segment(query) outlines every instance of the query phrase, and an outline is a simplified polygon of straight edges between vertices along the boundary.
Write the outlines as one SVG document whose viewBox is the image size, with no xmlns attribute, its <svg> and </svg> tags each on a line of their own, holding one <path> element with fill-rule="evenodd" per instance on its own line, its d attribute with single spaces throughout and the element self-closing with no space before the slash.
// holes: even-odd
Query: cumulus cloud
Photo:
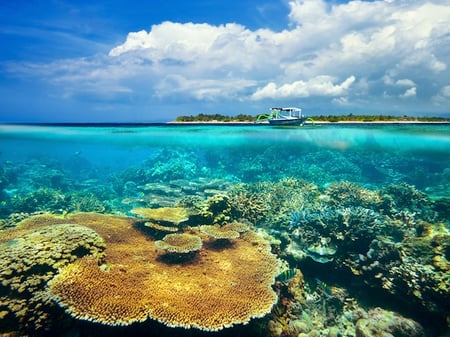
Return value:
<svg viewBox="0 0 450 337">
<path fill-rule="evenodd" d="M 355 77 L 351 76 L 340 84 L 333 84 L 334 79 L 329 76 L 319 76 L 306 82 L 304 81 L 296 81 L 292 83 L 278 86 L 273 82 L 268 83 L 266 86 L 257 90 L 252 96 L 253 100 L 267 99 L 268 98 L 273 99 L 294 98 L 314 96 L 341 96 L 348 90 L 351 84 L 355 81 Z"/>
<path fill-rule="evenodd" d="M 406 97 L 416 96 L 417 81 L 429 80 L 437 74 L 446 73 L 448 55 L 441 55 L 439 46 L 448 41 L 450 13 L 450 7 L 444 3 L 416 1 L 412 2 L 362 1 L 352 1 L 340 4 L 326 2 L 322 0 L 289 1 L 291 27 L 279 32 L 263 29 L 253 31 L 235 23 L 216 26 L 207 24 L 165 22 L 153 26 L 149 32 L 143 31 L 130 33 L 124 43 L 111 49 L 109 57 L 135 58 L 148 61 L 156 74 L 161 74 L 161 78 L 155 78 L 155 86 L 158 90 L 158 96 L 178 92 L 201 100 L 213 96 L 248 98 L 252 100 L 312 97 L 346 97 L 345 102 L 351 102 L 351 96 L 360 95 L 359 86 L 350 86 L 358 79 L 369 84 L 368 92 L 378 90 L 384 85 L 408 88 L 399 96 Z M 172 86 L 166 86 L 167 78 L 175 75 L 186 80 L 172 82 Z M 236 90 L 236 84 L 242 86 L 242 90 Z"/>
<path fill-rule="evenodd" d="M 247 80 L 232 79 L 225 81 L 218 79 L 189 79 L 179 75 L 168 75 L 161 80 L 155 87 L 155 93 L 158 97 L 163 99 L 172 97 L 189 96 L 201 101 L 216 101 L 222 99 L 229 99 L 240 100 L 248 88 L 254 86 L 254 82 Z"/>
<path fill-rule="evenodd" d="M 416 95 L 416 87 L 414 87 L 407 89 L 401 96 L 401 97 L 406 98 L 411 97 L 415 97 Z"/>
<path fill-rule="evenodd" d="M 120 95 L 142 93 L 157 99 L 180 98 L 197 101 L 231 100 L 256 102 L 266 100 L 282 101 L 299 98 L 316 99 L 340 106 L 350 106 L 364 97 L 366 102 L 379 102 L 384 98 L 399 99 L 399 104 L 409 104 L 402 98 L 417 97 L 417 88 L 429 88 L 419 95 L 422 100 L 440 102 L 447 97 L 447 89 L 433 89 L 445 87 L 450 76 L 448 65 L 450 58 L 450 5 L 445 1 L 436 0 L 396 1 L 356 1 L 342 2 L 319 0 L 293 0 L 289 3 L 289 24 L 284 30 L 276 31 L 264 28 L 251 30 L 238 23 L 221 24 L 164 22 L 153 25 L 149 31 L 130 32 L 122 44 L 112 47 L 109 54 L 81 60 L 68 60 L 48 65 L 48 76 L 53 83 L 72 92 L 96 87 L 109 88 Z"/>
<path fill-rule="evenodd" d="M 450 104 L 450 85 L 446 85 L 448 86 L 445 86 L 434 96 L 432 98 L 433 103 L 437 106 L 446 106 L 448 109 L 448 107 Z"/>
<path fill-rule="evenodd" d="M 414 81 L 413 81 L 409 79 L 400 79 L 395 82 L 395 85 L 400 86 L 415 86 L 415 85 Z"/>
</svg>

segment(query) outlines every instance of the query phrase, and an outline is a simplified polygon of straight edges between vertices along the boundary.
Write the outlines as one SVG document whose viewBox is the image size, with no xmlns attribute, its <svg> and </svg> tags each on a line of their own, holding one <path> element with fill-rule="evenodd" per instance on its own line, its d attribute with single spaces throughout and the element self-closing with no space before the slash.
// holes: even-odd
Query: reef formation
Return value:
<svg viewBox="0 0 450 337">
<path fill-rule="evenodd" d="M 9 230 L 0 232 L 0 315 L 2 319 L 0 325 L 3 329 L 20 325 L 24 331 L 37 331 L 49 328 L 52 320 L 53 304 L 46 290 L 46 283 L 56 275 L 59 269 L 73 262 L 83 256 L 90 256 L 101 260 L 104 256 L 105 243 L 103 239 L 92 229 L 77 224 L 73 222 L 67 223 L 60 218 L 43 215 L 39 215 L 32 218 L 25 220 L 18 226 Z M 51 224 L 55 221 L 59 222 L 57 226 Z"/>
<path fill-rule="evenodd" d="M 202 330 L 213 331 L 239 324 L 246 324 L 253 318 L 264 316 L 269 312 L 277 298 L 271 286 L 278 271 L 278 260 L 270 251 L 270 247 L 264 239 L 254 232 L 248 230 L 228 247 L 202 248 L 194 259 L 171 261 L 160 258 L 153 239 L 147 236 L 135 225 L 136 219 L 104 215 L 93 213 L 78 213 L 66 216 L 64 222 L 76 223 L 77 228 L 81 228 L 95 236 L 103 239 L 106 246 L 105 255 L 97 256 L 90 254 L 65 264 L 61 263 L 58 275 L 48 275 L 45 280 L 49 280 L 48 296 L 66 310 L 73 317 L 109 325 L 128 325 L 134 322 L 141 322 L 151 318 L 171 327 L 196 328 Z M 67 226 L 61 223 L 61 217 L 46 216 L 29 219 L 33 224 L 32 228 L 40 228 L 41 231 L 50 227 L 57 233 Z M 199 238 L 207 242 L 210 239 L 198 231 L 198 237 L 191 234 L 169 234 Z M 16 246 L 14 242 L 8 241 L 7 246 Z M 25 230 L 19 225 L 16 231 Z M 58 235 L 50 240 L 58 240 Z M 189 230 L 196 231 L 195 227 Z M 40 238 L 46 242 L 45 237 Z"/>
<path fill-rule="evenodd" d="M 432 167 L 434 174 L 427 174 L 420 160 L 401 153 L 401 160 L 384 153 L 347 155 L 334 151 L 306 152 L 297 157 L 287 150 L 268 147 L 262 154 L 241 148 L 234 153 L 201 154 L 180 149 L 157 151 L 140 166 L 130 167 L 104 179 L 81 158 L 73 158 L 74 169 L 71 176 L 56 161 L 43 166 L 38 160 L 16 165 L 5 164 L 0 170 L 0 282 L 0 332 L 36 336 L 51 328 L 54 320 L 93 322 L 110 327 L 125 326 L 132 328 L 143 322 L 156 321 L 166 326 L 203 331 L 231 330 L 249 322 L 254 336 L 304 337 L 309 336 L 435 336 L 434 332 L 447 333 L 450 297 L 449 170 L 438 163 Z M 375 185 L 365 179 L 364 172 L 369 172 L 379 184 Z"/>
</svg>

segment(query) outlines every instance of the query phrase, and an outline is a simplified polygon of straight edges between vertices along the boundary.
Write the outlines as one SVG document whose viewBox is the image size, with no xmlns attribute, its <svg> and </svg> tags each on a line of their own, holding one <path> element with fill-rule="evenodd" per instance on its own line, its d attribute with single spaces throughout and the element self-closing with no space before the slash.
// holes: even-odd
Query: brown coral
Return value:
<svg viewBox="0 0 450 337">
<path fill-rule="evenodd" d="M 151 222 L 145 222 L 144 226 L 149 228 L 157 232 L 171 232 L 173 233 L 178 231 L 179 229 L 178 227 L 172 226 L 167 226 Z"/>
<path fill-rule="evenodd" d="M 201 238 L 195 235 L 189 234 L 182 233 L 178 234 L 169 234 L 165 236 L 162 240 L 155 241 L 155 247 L 159 249 L 163 250 L 168 253 L 174 253 L 183 254 L 192 252 L 200 250 L 202 246 L 202 242 Z"/>
<path fill-rule="evenodd" d="M 238 238 L 240 235 L 238 231 L 228 228 L 224 226 L 210 225 L 203 225 L 198 227 L 201 232 L 215 239 L 226 239 L 224 240 L 234 239 Z"/>
<path fill-rule="evenodd" d="M 222 226 L 223 229 L 235 231 L 239 233 L 242 233 L 247 231 L 251 229 L 250 228 L 249 225 L 246 224 L 241 222 L 235 221 L 231 223 L 228 223 Z"/>
<path fill-rule="evenodd" d="M 204 330 L 217 330 L 237 324 L 244 323 L 255 317 L 260 317 L 269 312 L 277 297 L 271 286 L 278 271 L 278 260 L 270 252 L 270 245 L 257 234 L 251 231 L 244 233 L 231 248 L 219 250 L 201 249 L 195 262 L 180 264 L 175 263 L 169 264 L 157 258 L 157 253 L 147 237 L 132 224 L 132 219 L 92 214 L 79 214 L 68 217 L 73 221 L 94 229 L 107 241 L 106 264 L 100 267 L 95 259 L 83 258 L 64 268 L 49 284 L 51 296 L 73 316 L 82 319 L 113 325 L 127 324 L 151 318 L 170 326 L 189 328 L 193 327 Z"/>
</svg>

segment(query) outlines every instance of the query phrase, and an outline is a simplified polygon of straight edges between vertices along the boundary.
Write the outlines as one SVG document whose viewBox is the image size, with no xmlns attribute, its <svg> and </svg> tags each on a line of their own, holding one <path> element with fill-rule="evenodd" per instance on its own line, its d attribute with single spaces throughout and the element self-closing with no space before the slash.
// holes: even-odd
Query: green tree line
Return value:
<svg viewBox="0 0 450 337">
<path fill-rule="evenodd" d="M 397 121 L 438 122 L 450 122 L 450 118 L 438 117 L 414 117 L 403 115 L 403 116 L 381 115 L 383 114 L 375 115 L 355 115 L 351 113 L 346 115 L 326 115 L 310 116 L 315 121 L 321 122 L 319 121 L 335 122 L 346 121 L 369 122 L 393 122 Z M 235 116 L 229 116 L 218 114 L 205 114 L 201 113 L 195 116 L 191 115 L 187 116 L 178 116 L 175 121 L 178 122 L 252 122 L 256 121 L 257 116 L 255 116 L 244 114 L 239 114 Z"/>
<path fill-rule="evenodd" d="M 227 116 L 219 114 L 205 114 L 201 113 L 195 116 L 192 115 L 188 116 L 180 116 L 176 118 L 176 122 L 233 122 L 254 122 L 256 119 L 256 117 L 249 115 L 241 114 L 234 116 Z"/>
</svg>

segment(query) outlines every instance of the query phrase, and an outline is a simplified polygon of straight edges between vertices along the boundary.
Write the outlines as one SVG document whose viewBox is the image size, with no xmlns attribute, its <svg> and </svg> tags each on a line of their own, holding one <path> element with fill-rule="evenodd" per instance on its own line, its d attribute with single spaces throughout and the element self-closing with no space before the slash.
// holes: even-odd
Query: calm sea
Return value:
<svg viewBox="0 0 450 337">
<path fill-rule="evenodd" d="M 360 184 L 378 187 L 392 183 L 409 183 L 433 196 L 448 196 L 450 181 L 450 125 L 396 125 L 325 125 L 312 127 L 278 128 L 267 126 L 241 125 L 190 125 L 60 126 L 0 125 L 0 162 L 4 171 L 13 166 L 14 179 L 3 178 L 2 189 L 19 191 L 32 186 L 21 186 L 22 180 L 32 181 L 36 188 L 45 186 L 45 181 L 38 182 L 45 169 L 57 171 L 64 188 L 70 188 L 81 180 L 96 179 L 98 184 L 108 184 L 110 177 L 122 173 L 130 168 L 158 166 L 160 175 L 155 168 L 154 179 L 162 183 L 167 179 L 177 179 L 218 178 L 235 182 L 274 181 L 284 177 L 301 178 L 319 185 L 325 185 L 336 181 L 347 180 Z M 33 178 L 33 169 L 38 176 Z"/>
</svg>

